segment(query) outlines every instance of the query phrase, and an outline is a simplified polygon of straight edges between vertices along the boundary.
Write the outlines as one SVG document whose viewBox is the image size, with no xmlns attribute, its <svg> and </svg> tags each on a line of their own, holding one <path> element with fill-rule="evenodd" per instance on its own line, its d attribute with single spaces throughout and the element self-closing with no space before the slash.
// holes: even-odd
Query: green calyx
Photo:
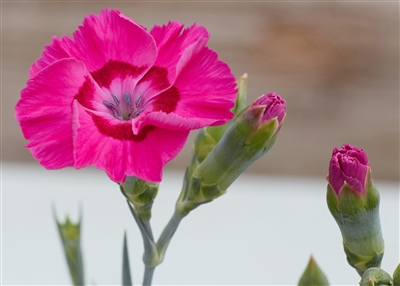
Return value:
<svg viewBox="0 0 400 286">
<path fill-rule="evenodd" d="M 217 181 L 205 180 L 203 175 L 199 175 L 199 169 L 205 160 L 209 162 L 205 164 L 214 164 L 210 162 L 210 158 L 215 156 L 213 153 L 215 148 L 221 149 L 220 142 L 226 135 L 227 131 L 237 127 L 232 127 L 236 119 L 220 126 L 209 126 L 200 130 L 195 140 L 194 144 L 192 161 L 186 171 L 183 184 L 182 191 L 176 204 L 176 210 L 179 215 L 186 216 L 192 210 L 202 204 L 207 203 L 221 196 L 226 193 L 227 186 L 223 186 Z M 247 94 L 247 73 L 237 80 L 238 91 L 235 106 L 232 110 L 236 117 L 243 112 L 246 106 Z M 244 130 L 251 128 L 253 131 L 250 135 L 254 135 L 254 127 L 246 126 Z M 219 173 L 215 178 L 221 177 Z"/>
<path fill-rule="evenodd" d="M 67 215 L 66 219 L 64 223 L 59 222 L 57 219 L 54 210 L 54 216 L 59 232 L 61 239 L 71 278 L 74 285 L 84 285 L 84 276 L 83 265 L 82 252 L 80 244 L 81 232 L 80 233 L 81 225 L 81 219 L 79 219 L 78 223 L 73 223 Z"/>
<path fill-rule="evenodd" d="M 227 188 L 236 180 L 238 176 L 272 147 L 276 139 L 280 126 L 276 118 L 262 122 L 262 117 L 265 110 L 265 106 L 256 106 L 246 108 L 231 122 L 228 128 L 222 137 L 218 142 L 205 130 L 201 130 L 195 142 L 193 159 L 185 174 L 185 179 L 182 191 L 177 203 L 176 209 L 181 215 L 185 215 L 198 206 L 211 201 L 226 193 Z"/>
<path fill-rule="evenodd" d="M 396 286 L 400 286 L 400 265 L 399 263 L 395 270 L 393 274 L 393 285 Z"/>
<path fill-rule="evenodd" d="M 317 285 L 321 286 L 325 285 L 329 285 L 329 283 L 326 276 L 320 268 L 314 259 L 311 255 L 309 262 L 298 283 L 299 286 L 313 286 Z"/>
<path fill-rule="evenodd" d="M 242 115 L 238 116 L 230 126 L 216 146 L 196 169 L 196 176 L 202 179 L 202 182 L 207 185 L 218 184 L 220 189 L 225 190 L 235 181 L 237 177 L 253 163 L 268 151 L 275 142 L 279 125 L 276 119 L 273 119 L 261 124 L 260 112 L 263 113 L 263 108 L 256 107 Z"/>
<path fill-rule="evenodd" d="M 232 110 L 232 112 L 236 115 L 238 115 L 247 105 L 247 88 L 248 76 L 246 72 L 243 76 L 238 79 L 237 84 L 238 92 L 237 97 L 235 102 L 235 106 Z"/>
<path fill-rule="evenodd" d="M 226 193 L 226 190 L 221 190 L 217 184 L 204 184 L 201 179 L 197 177 L 193 174 L 189 177 L 187 171 L 186 173 L 183 188 L 181 193 L 176 204 L 176 211 L 179 215 L 183 217 L 187 215 L 191 211 L 199 206 L 199 205 L 210 202 Z"/>
<path fill-rule="evenodd" d="M 78 241 L 80 237 L 80 222 L 79 222 L 76 224 L 73 223 L 67 215 L 65 223 L 63 223 L 63 224 L 58 221 L 56 221 L 57 224 L 61 235 L 63 239 L 71 241 Z"/>
<path fill-rule="evenodd" d="M 365 194 L 363 195 L 352 190 L 346 182 L 338 195 L 328 184 L 327 197 L 328 208 L 336 221 L 341 231 L 343 242 L 344 250 L 346 254 L 348 263 L 361 275 L 370 267 L 379 267 L 383 258 L 384 250 L 384 243 L 381 230 L 379 211 L 379 194 L 374 185 L 370 174 L 370 170 L 367 171 L 367 182 Z"/>
<path fill-rule="evenodd" d="M 132 204 L 138 216 L 142 220 L 150 221 L 151 215 L 151 210 L 154 200 L 157 196 L 159 185 L 158 183 L 153 183 L 145 181 L 133 176 L 129 176 L 124 183 L 120 184 L 120 189 L 123 194 Z"/>
<path fill-rule="evenodd" d="M 386 285 L 389 286 L 393 285 L 393 282 L 391 277 L 388 273 L 381 269 L 377 267 L 374 267 L 367 269 L 364 273 L 361 278 L 361 280 L 359 283 L 360 286 L 382 286 Z"/>
</svg>

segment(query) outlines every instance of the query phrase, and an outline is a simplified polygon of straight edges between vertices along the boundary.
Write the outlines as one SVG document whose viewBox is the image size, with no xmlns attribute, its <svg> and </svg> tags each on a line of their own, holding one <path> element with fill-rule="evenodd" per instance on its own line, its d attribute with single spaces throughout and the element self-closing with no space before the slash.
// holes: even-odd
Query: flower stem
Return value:
<svg viewBox="0 0 400 286">
<path fill-rule="evenodd" d="M 146 220 L 140 219 L 141 223 L 142 222 L 144 229 L 148 235 L 151 241 L 154 242 L 154 239 L 152 229 L 151 227 L 150 220 Z"/>
<path fill-rule="evenodd" d="M 160 259 L 162 260 L 164 256 L 170 241 L 175 232 L 184 216 L 183 216 L 179 214 L 175 211 L 173 215 L 165 228 L 159 238 L 156 244 Z"/>
<path fill-rule="evenodd" d="M 150 286 L 152 282 L 152 278 L 154 273 L 155 267 L 160 264 L 163 260 L 166 251 L 171 240 L 181 221 L 185 215 L 180 214 L 178 211 L 175 211 L 173 215 L 161 234 L 157 242 L 155 244 L 151 226 L 149 220 L 140 219 L 132 206 L 128 200 L 127 201 L 128 206 L 139 228 L 142 235 L 144 246 L 145 251 L 143 257 L 143 261 L 145 265 L 145 268 L 143 280 L 143 286 Z"/>
<path fill-rule="evenodd" d="M 143 258 L 145 265 L 148 265 L 153 262 L 154 258 L 158 257 L 158 255 L 156 247 L 152 239 L 152 235 L 151 228 L 148 220 L 147 223 L 147 227 L 150 228 L 151 238 L 150 236 L 141 220 L 138 217 L 134 209 L 131 205 L 129 201 L 127 199 L 127 203 L 130 210 L 138 226 L 142 236 L 145 252 Z"/>
<path fill-rule="evenodd" d="M 142 286 L 150 286 L 152 282 L 152 278 L 154 273 L 155 268 L 153 267 L 147 267 L 146 265 L 145 269 L 143 281 Z"/>
</svg>

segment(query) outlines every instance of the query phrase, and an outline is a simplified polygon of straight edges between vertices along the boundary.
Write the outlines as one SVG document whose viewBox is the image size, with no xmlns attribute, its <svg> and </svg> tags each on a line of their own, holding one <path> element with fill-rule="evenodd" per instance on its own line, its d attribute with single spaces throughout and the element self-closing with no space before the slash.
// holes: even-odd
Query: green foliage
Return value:
<svg viewBox="0 0 400 286">
<path fill-rule="evenodd" d="M 367 269 L 364 273 L 361 278 L 361 280 L 359 283 L 360 286 L 390 286 L 394 285 L 392 279 L 388 273 L 381 269 L 377 267 L 374 267 Z"/>
<path fill-rule="evenodd" d="M 58 221 L 55 214 L 54 217 L 56 221 L 62 243 L 69 270 L 71 279 L 74 285 L 84 285 L 84 272 L 83 265 L 82 252 L 80 243 L 80 239 L 81 219 L 79 219 L 78 223 L 73 223 L 67 215 L 66 219 L 64 223 Z"/>
<path fill-rule="evenodd" d="M 313 257 L 314 256 L 311 256 L 309 262 L 298 283 L 299 286 L 317 286 L 315 285 L 322 286 L 329 285 L 329 283 L 325 275 L 316 262 Z"/>
</svg>

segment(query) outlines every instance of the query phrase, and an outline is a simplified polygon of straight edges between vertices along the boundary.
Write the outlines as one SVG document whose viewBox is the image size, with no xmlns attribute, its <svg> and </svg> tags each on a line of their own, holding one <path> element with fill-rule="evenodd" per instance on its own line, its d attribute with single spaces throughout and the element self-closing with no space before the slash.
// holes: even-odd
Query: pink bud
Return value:
<svg viewBox="0 0 400 286">
<path fill-rule="evenodd" d="M 277 119 L 280 124 L 281 122 L 284 117 L 286 113 L 286 104 L 285 100 L 280 97 L 277 93 L 273 92 L 268 94 L 267 94 L 260 97 L 252 104 L 252 108 L 254 106 L 265 106 L 266 108 L 264 112 L 262 120 L 264 121 L 262 122 L 269 120 L 273 118 L 277 118 Z"/>
<path fill-rule="evenodd" d="M 356 192 L 362 195 L 366 194 L 365 193 L 366 179 L 367 171 L 370 165 L 366 154 L 363 150 L 349 144 L 344 144 L 341 149 L 335 148 L 332 153 L 332 157 L 330 162 L 328 178 L 329 183 L 338 196 L 345 182 Z"/>
</svg>

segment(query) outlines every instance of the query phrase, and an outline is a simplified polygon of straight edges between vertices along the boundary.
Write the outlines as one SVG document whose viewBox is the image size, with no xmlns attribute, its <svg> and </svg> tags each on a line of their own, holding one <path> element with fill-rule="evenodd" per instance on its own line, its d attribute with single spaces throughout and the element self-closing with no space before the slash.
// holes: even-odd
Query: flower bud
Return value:
<svg viewBox="0 0 400 286">
<path fill-rule="evenodd" d="M 81 218 L 76 224 L 71 221 L 67 215 L 66 219 L 64 223 L 59 222 L 57 219 L 54 210 L 54 215 L 57 225 L 63 246 L 66 258 L 70 273 L 70 276 L 72 280 L 74 285 L 84 285 L 84 276 L 83 265 L 82 252 L 80 242 L 81 235 L 80 231 L 81 225 Z"/>
<path fill-rule="evenodd" d="M 136 213 L 140 219 L 145 221 L 149 221 L 151 217 L 151 210 L 155 197 L 157 196 L 159 184 L 145 181 L 133 176 L 127 176 L 125 182 L 120 185 L 120 189 L 123 194 L 132 204 Z"/>
<path fill-rule="evenodd" d="M 341 189 L 344 185 L 344 181 L 354 191 L 362 195 L 365 193 L 366 180 L 367 170 L 369 168 L 369 164 L 368 159 L 366 154 L 363 150 L 353 146 L 349 144 L 342 145 L 342 149 L 334 148 L 329 168 L 329 183 L 335 192 L 339 194 Z"/>
<path fill-rule="evenodd" d="M 211 201 L 225 193 L 227 188 L 235 181 L 237 177 L 253 163 L 268 151 L 274 144 L 285 117 L 285 102 L 280 96 L 275 93 L 271 93 L 261 97 L 241 112 L 237 117 L 233 119 L 228 128 L 220 140 L 212 150 L 207 154 L 199 165 L 191 170 L 189 168 L 185 176 L 185 180 L 183 190 L 177 204 L 177 209 L 186 214 L 191 210 L 200 204 Z"/>
<path fill-rule="evenodd" d="M 362 276 L 361 280 L 359 284 L 361 286 L 392 286 L 393 282 L 391 277 L 388 273 L 381 269 L 377 267 L 374 267 L 367 269 Z"/>
<path fill-rule="evenodd" d="M 399 263 L 395 270 L 393 274 L 393 286 L 400 286 L 400 265 Z"/>
<path fill-rule="evenodd" d="M 270 93 L 259 98 L 250 106 L 235 118 L 217 145 L 196 170 L 196 175 L 202 179 L 202 183 L 208 185 L 217 183 L 222 190 L 226 190 L 240 174 L 254 162 L 267 152 L 273 145 L 280 129 L 285 115 L 285 102 L 280 96 L 275 93 Z"/>
<path fill-rule="evenodd" d="M 317 286 L 329 285 L 327 278 L 314 259 L 311 255 L 309 262 L 298 283 L 299 286 L 310 286 L 319 285 Z"/>
<path fill-rule="evenodd" d="M 259 97 L 252 105 L 253 106 L 265 106 L 265 110 L 263 114 L 262 121 L 266 121 L 272 118 L 277 118 L 278 122 L 282 121 L 286 113 L 286 106 L 285 102 L 278 94 L 274 93 L 271 93 L 266 96 Z"/>
<path fill-rule="evenodd" d="M 339 226 L 343 240 L 344 250 L 346 254 L 348 263 L 362 276 L 367 269 L 373 267 L 379 267 L 384 253 L 384 243 L 382 235 L 379 214 L 379 194 L 373 183 L 371 171 L 366 153 L 362 150 L 348 144 L 344 144 L 341 149 L 334 148 L 329 168 L 327 194 L 327 198 L 328 208 Z"/>
</svg>

